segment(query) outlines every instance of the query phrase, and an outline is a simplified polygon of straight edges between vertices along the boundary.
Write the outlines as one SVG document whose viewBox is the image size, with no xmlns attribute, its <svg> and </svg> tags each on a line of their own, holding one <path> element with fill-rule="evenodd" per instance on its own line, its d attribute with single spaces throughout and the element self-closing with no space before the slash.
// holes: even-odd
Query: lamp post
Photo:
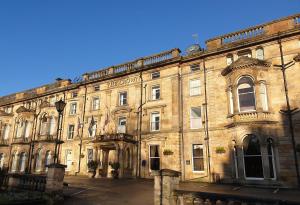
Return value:
<svg viewBox="0 0 300 205">
<path fill-rule="evenodd" d="M 60 137 L 59 138 L 61 131 L 61 123 L 60 123 L 62 118 L 64 109 L 66 104 L 61 98 L 59 101 L 55 102 L 55 106 L 57 111 L 59 115 L 58 115 L 57 132 L 57 136 L 55 142 L 55 146 L 54 159 L 54 163 L 58 163 L 58 144 L 61 144 Z"/>
</svg>

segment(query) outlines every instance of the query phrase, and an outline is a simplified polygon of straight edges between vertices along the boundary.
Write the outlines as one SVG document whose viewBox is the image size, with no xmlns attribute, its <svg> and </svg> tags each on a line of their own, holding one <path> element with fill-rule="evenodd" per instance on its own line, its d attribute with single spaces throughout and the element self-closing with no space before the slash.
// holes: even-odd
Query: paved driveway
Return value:
<svg viewBox="0 0 300 205">
<path fill-rule="evenodd" d="M 88 205 L 121 205 L 153 205 L 153 180 L 137 179 L 121 179 L 117 180 L 100 178 L 101 179 L 92 179 L 85 177 L 65 177 L 65 181 L 70 185 L 64 189 L 65 199 L 64 205 L 75 205 L 79 204 Z"/>
</svg>

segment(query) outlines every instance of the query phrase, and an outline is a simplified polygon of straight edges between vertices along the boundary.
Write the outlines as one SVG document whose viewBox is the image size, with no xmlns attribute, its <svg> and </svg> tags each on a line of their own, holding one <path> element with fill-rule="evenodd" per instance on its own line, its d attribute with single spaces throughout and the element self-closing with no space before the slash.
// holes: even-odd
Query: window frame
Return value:
<svg viewBox="0 0 300 205">
<path fill-rule="evenodd" d="M 73 140 L 75 136 L 75 125 L 73 124 L 69 124 L 68 127 L 67 140 Z M 70 133 L 70 128 L 73 127 L 73 129 Z"/>
<path fill-rule="evenodd" d="M 192 172 L 195 173 L 205 173 L 205 163 L 204 158 L 205 160 L 204 153 L 205 153 L 204 150 L 204 145 L 202 144 L 192 144 Z M 202 159 L 203 163 L 203 170 L 195 170 L 194 163 L 195 165 L 194 160 L 195 159 Z M 199 147 L 200 145 L 200 147 L 202 150 L 202 157 L 194 157 L 194 147 L 198 145 Z"/>
<path fill-rule="evenodd" d="M 95 111 L 100 109 L 100 97 L 93 97 L 92 100 L 92 110 Z M 96 105 L 95 101 L 98 100 L 98 102 Z M 96 106 L 97 104 L 97 108 Z"/>
<path fill-rule="evenodd" d="M 190 129 L 201 129 L 203 127 L 202 122 L 202 107 L 200 106 L 196 106 L 198 107 L 190 107 Z M 192 109 L 194 108 L 199 109 L 200 111 L 200 117 L 196 118 L 197 117 L 192 117 Z M 192 120 L 196 120 L 194 119 L 200 119 L 200 123 L 199 127 L 192 127 Z"/>
<path fill-rule="evenodd" d="M 70 108 L 69 115 L 76 115 L 77 113 L 77 102 L 71 102 L 70 104 Z M 76 111 L 73 112 L 73 105 L 75 105 L 75 109 L 74 110 Z"/>
<path fill-rule="evenodd" d="M 201 79 L 199 78 L 192 78 L 194 79 L 190 79 L 189 82 L 189 96 L 193 97 L 194 96 L 200 96 L 201 94 Z M 191 83 L 195 81 L 199 81 L 199 85 L 197 86 L 192 87 L 191 85 L 193 84 Z M 197 93 L 196 94 L 192 94 L 192 90 L 196 90 L 194 89 L 199 89 Z"/>
<path fill-rule="evenodd" d="M 150 118 L 150 131 L 153 132 L 159 132 L 161 129 L 161 117 L 160 112 L 156 111 L 152 112 L 151 111 Z M 158 129 L 153 130 L 152 127 L 153 129 L 152 124 L 154 123 L 158 123 L 156 121 L 154 122 L 152 121 L 153 117 L 153 115 L 156 115 L 154 114 L 158 114 L 159 119 L 158 124 Z"/>
<path fill-rule="evenodd" d="M 124 106 L 128 105 L 128 92 L 126 91 L 120 91 L 119 94 L 119 106 Z M 126 94 L 126 97 L 124 98 L 125 97 L 122 98 L 121 96 L 124 94 Z M 124 101 L 125 98 L 125 102 L 124 104 L 123 100 Z"/>
<path fill-rule="evenodd" d="M 156 79 L 160 78 L 160 71 L 155 71 L 151 73 L 151 79 Z"/>
<path fill-rule="evenodd" d="M 161 151 L 160 147 L 162 147 L 158 144 L 149 144 L 148 147 L 149 152 L 148 155 L 148 159 L 149 163 L 147 164 L 149 164 L 148 169 L 149 167 L 149 172 L 156 171 L 158 170 L 155 170 L 151 169 L 151 159 L 159 159 L 159 170 L 161 167 Z M 157 157 L 151 157 L 151 146 L 158 146 L 158 152 L 159 156 Z"/>
<path fill-rule="evenodd" d="M 161 98 L 161 89 L 159 84 L 155 84 L 157 85 L 152 85 L 151 88 L 151 101 L 154 101 L 162 99 Z M 159 95 L 157 99 L 156 97 L 156 93 L 157 95 L 156 91 L 154 95 L 153 91 L 154 93 L 154 89 L 158 90 L 159 93 L 157 94 Z"/>
<path fill-rule="evenodd" d="M 255 85 L 254 79 L 251 76 L 245 75 L 243 76 L 240 77 L 240 79 L 239 77 L 237 81 L 236 92 L 237 99 L 238 109 L 240 113 L 255 112 L 257 111 L 257 106 L 256 102 L 257 102 L 256 98 Z M 253 89 L 254 103 L 254 105 L 255 109 L 251 110 L 247 110 L 241 111 L 240 102 L 239 87 L 239 85 L 240 87 L 239 82 L 243 77 L 246 77 L 252 80 L 253 86 L 252 84 Z"/>
<path fill-rule="evenodd" d="M 198 63 L 193 64 L 189 65 L 190 69 L 191 72 L 195 72 L 200 71 L 200 64 Z M 195 68 L 196 68 L 196 69 L 195 70 Z"/>
</svg>

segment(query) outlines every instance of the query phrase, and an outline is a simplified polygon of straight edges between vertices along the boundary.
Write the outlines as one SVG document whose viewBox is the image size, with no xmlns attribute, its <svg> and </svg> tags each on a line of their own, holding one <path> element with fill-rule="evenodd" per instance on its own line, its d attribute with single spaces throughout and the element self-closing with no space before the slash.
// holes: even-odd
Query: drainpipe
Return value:
<svg viewBox="0 0 300 205">
<path fill-rule="evenodd" d="M 84 121 L 86 109 L 87 95 L 87 87 L 85 84 L 85 94 L 84 101 L 83 116 L 82 120 L 83 124 L 82 125 L 81 132 L 80 136 L 81 134 L 80 140 L 79 149 L 78 170 L 79 171 L 75 172 L 75 176 L 76 175 L 80 173 L 81 161 L 82 144 L 83 135 L 84 127 Z"/>
<path fill-rule="evenodd" d="M 210 183 L 211 181 L 211 166 L 210 162 L 211 158 L 210 153 L 209 134 L 208 121 L 208 107 L 207 90 L 207 79 L 206 72 L 205 59 L 203 59 L 204 77 L 204 91 L 205 103 L 203 104 L 205 108 L 205 139 L 207 151 L 207 168 L 209 180 Z"/>
<path fill-rule="evenodd" d="M 286 77 L 285 70 L 288 68 L 287 65 L 292 65 L 291 62 L 290 62 L 286 64 L 284 63 L 284 59 L 283 55 L 282 46 L 280 35 L 278 32 L 278 41 L 280 52 L 281 61 L 281 65 L 280 65 L 283 77 L 284 82 L 284 86 L 286 102 L 287 110 L 283 111 L 282 112 L 288 116 L 289 126 L 291 137 L 295 165 L 297 179 L 298 187 L 300 186 L 300 182 L 299 169 L 297 153 L 296 148 L 296 143 L 294 133 L 294 128 L 292 116 L 297 110 L 297 108 L 292 110 L 291 111 L 290 105 L 288 93 L 288 90 Z"/>
<path fill-rule="evenodd" d="M 182 88 L 183 90 L 182 83 L 182 75 L 181 64 L 179 64 L 179 70 L 178 77 L 179 83 L 178 87 L 179 99 L 179 125 L 180 125 L 179 129 L 180 135 L 180 139 L 179 141 L 181 142 L 179 146 L 181 154 L 181 160 L 180 158 L 181 164 L 181 172 L 182 170 L 181 180 L 185 181 L 185 167 L 184 144 L 183 127 L 183 93 Z"/>
</svg>

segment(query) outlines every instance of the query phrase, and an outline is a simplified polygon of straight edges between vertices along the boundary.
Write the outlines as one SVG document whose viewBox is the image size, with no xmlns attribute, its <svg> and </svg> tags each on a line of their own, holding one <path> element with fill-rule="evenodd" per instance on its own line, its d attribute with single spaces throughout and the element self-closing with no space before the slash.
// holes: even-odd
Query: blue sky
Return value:
<svg viewBox="0 0 300 205">
<path fill-rule="evenodd" d="M 300 0 L 212 0 L 125 0 L 112 0 L 108 1 L 98 0 L 0 0 L 0 96 L 24 90 L 53 82 L 57 77 L 74 79 L 84 73 L 131 60 L 140 57 L 177 47 L 183 50 L 194 41 L 191 34 L 198 33 L 200 45 L 204 45 L 205 40 L 216 36 L 248 27 L 300 12 Z"/>
</svg>

